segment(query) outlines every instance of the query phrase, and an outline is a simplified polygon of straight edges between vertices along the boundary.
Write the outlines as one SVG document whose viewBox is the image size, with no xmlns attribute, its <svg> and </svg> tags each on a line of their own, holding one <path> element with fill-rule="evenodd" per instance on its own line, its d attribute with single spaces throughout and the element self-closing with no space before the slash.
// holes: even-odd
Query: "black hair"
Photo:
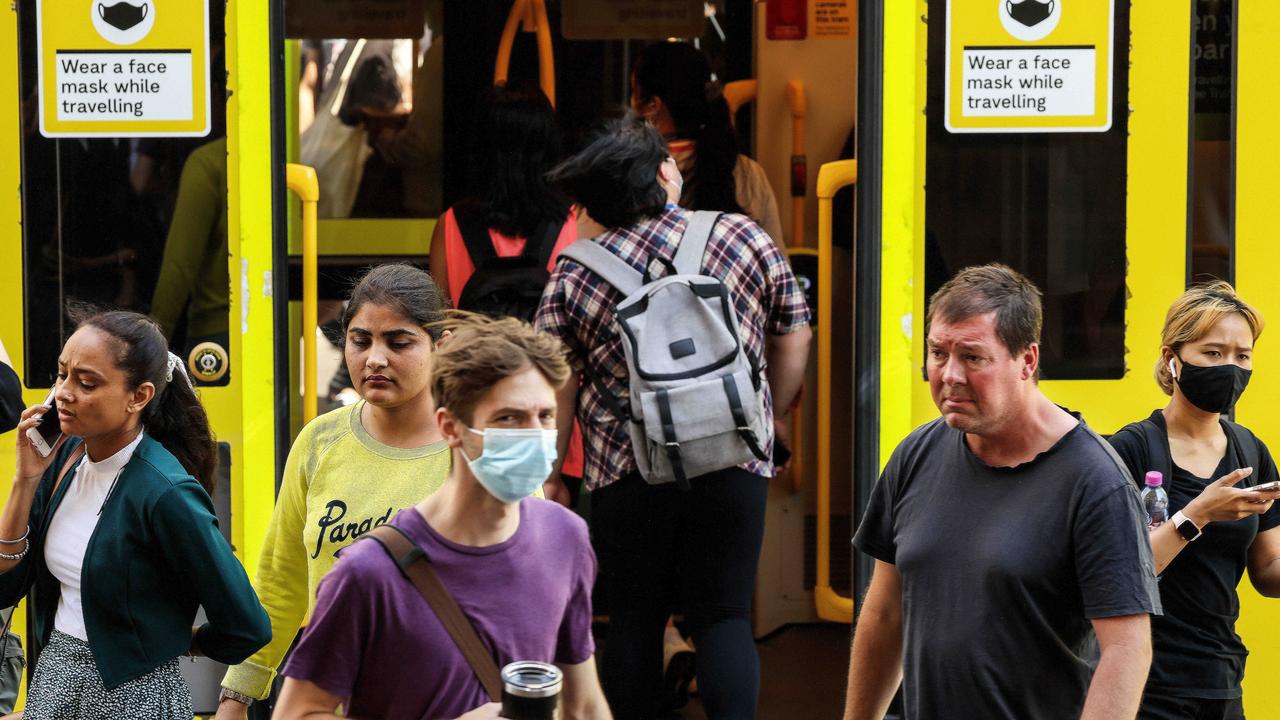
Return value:
<svg viewBox="0 0 1280 720">
<path fill-rule="evenodd" d="M 485 225 L 509 236 L 534 237 L 544 223 L 563 224 L 568 216 L 569 204 L 566 198 L 546 180 L 546 173 L 562 159 L 561 133 L 552 105 L 538 86 L 524 82 L 490 88 L 483 97 L 474 127 L 472 157 L 478 160 L 473 166 L 472 185 L 476 198 L 486 205 Z"/>
<path fill-rule="evenodd" d="M 427 329 L 433 340 L 438 340 L 443 329 L 435 325 L 445 318 L 445 305 L 442 292 L 428 273 L 414 266 L 402 263 L 393 263 L 372 267 L 354 286 L 342 318 L 342 327 L 344 336 L 353 318 L 365 304 L 385 305 L 392 307 L 418 325 Z"/>
<path fill-rule="evenodd" d="M 211 496 L 216 488 L 217 445 L 205 411 L 183 366 L 174 367 L 170 375 L 168 344 L 160 327 L 152 318 L 135 312 L 116 310 L 88 314 L 88 308 L 72 309 L 72 318 L 78 321 L 78 327 L 92 327 L 109 336 L 117 346 L 115 367 L 123 372 L 130 387 L 134 389 L 149 381 L 155 388 L 155 395 L 143 411 L 141 420 L 146 432 L 168 450 Z"/>
<path fill-rule="evenodd" d="M 744 212 L 737 201 L 734 172 L 738 159 L 737 141 L 731 124 L 728 105 L 717 83 L 713 82 L 709 61 L 701 51 L 684 42 L 662 42 L 647 46 L 636 62 L 634 71 L 635 85 L 641 101 L 660 97 L 675 126 L 675 137 L 694 141 L 694 164 L 684 181 L 681 205 L 692 209 L 739 213 Z"/>
<path fill-rule="evenodd" d="M 657 180 L 658 168 L 669 156 L 666 144 L 656 130 L 631 112 L 621 118 L 609 121 L 600 129 L 594 132 L 584 148 L 551 171 L 550 180 L 557 183 L 597 222 L 608 228 L 628 227 L 645 217 L 652 217 L 661 213 L 666 205 L 667 193 Z"/>
</svg>

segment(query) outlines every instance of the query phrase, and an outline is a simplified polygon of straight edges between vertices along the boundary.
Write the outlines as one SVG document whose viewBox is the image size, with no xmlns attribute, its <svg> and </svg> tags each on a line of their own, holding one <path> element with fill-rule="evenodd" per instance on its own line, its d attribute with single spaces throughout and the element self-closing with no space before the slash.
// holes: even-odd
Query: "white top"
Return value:
<svg viewBox="0 0 1280 720">
<path fill-rule="evenodd" d="M 86 550 L 99 519 L 99 513 L 112 487 L 142 439 L 143 433 L 139 432 L 138 436 L 128 445 L 110 457 L 97 462 L 91 461 L 87 456 L 80 462 L 73 475 L 69 475 L 63 482 L 70 483 L 63 499 L 50 522 L 44 549 L 46 563 L 51 573 L 61 583 L 61 592 L 55 618 L 55 629 L 87 642 L 88 640 L 81 599 L 81 572 Z"/>
</svg>

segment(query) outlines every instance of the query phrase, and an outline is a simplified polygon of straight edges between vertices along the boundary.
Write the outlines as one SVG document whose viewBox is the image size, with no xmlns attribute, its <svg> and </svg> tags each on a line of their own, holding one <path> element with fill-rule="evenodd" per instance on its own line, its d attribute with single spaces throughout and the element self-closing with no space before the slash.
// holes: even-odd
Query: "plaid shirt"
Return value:
<svg viewBox="0 0 1280 720">
<path fill-rule="evenodd" d="M 629 389 L 627 367 L 618 327 L 614 320 L 614 307 L 625 298 L 611 285 L 573 260 L 560 258 L 541 300 L 535 322 L 537 329 L 559 337 L 568 349 L 574 368 L 596 382 L 587 382 L 580 392 L 577 413 L 585 443 L 584 478 L 589 489 L 604 487 L 637 470 L 626 421 L 611 411 L 600 386 L 623 408 L 628 402 Z M 745 216 L 727 213 L 717 221 L 703 259 L 703 273 L 721 280 L 733 298 L 747 354 L 759 362 L 762 373 L 766 373 L 765 334 L 786 335 L 809 322 L 809 310 L 785 256 L 762 229 Z M 657 271 L 659 259 L 671 262 L 686 222 L 687 211 L 671 207 L 658 216 L 629 227 L 612 230 L 593 240 L 643 273 L 648 262 Z M 772 403 L 768 383 L 764 383 L 767 437 L 765 447 L 772 445 Z M 770 461 L 754 461 L 741 466 L 749 472 L 768 477 L 773 473 Z"/>
</svg>

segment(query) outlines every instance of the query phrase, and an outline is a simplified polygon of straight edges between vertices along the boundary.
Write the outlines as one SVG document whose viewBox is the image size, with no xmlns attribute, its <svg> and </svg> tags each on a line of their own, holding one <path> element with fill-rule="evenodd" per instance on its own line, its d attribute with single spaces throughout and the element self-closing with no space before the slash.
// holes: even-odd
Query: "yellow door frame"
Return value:
<svg viewBox="0 0 1280 720">
<path fill-rule="evenodd" d="M 1240 2 L 1236 7 L 1234 48 L 1236 71 L 1235 143 L 1235 277 L 1238 290 L 1275 326 L 1280 320 L 1280 300 L 1274 275 L 1280 264 L 1280 248 L 1275 241 L 1275 193 L 1280 190 L 1280 177 L 1274 167 L 1280 147 L 1273 130 L 1280 110 L 1280 81 L 1275 72 L 1275 49 L 1280 43 L 1280 9 L 1274 3 Z M 1247 716 L 1261 718 L 1274 717 L 1280 700 L 1280 686 L 1271 680 L 1280 669 L 1280 640 L 1275 631 L 1275 618 L 1280 609 L 1280 602 L 1262 598 L 1245 578 L 1240 585 L 1241 617 L 1236 628 L 1250 651 L 1244 688 Z M 1274 328 L 1260 338 L 1251 384 L 1237 408 L 1237 419 L 1256 433 L 1275 453 L 1280 447 L 1280 420 L 1272 404 L 1280 394 L 1280 354 Z"/>
</svg>

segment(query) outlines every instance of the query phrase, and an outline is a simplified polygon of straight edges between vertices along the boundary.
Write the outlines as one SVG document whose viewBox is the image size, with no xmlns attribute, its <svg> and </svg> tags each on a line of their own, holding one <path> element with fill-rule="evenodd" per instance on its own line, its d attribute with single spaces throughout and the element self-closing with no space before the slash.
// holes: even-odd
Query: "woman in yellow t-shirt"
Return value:
<svg viewBox="0 0 1280 720">
<path fill-rule="evenodd" d="M 362 401 L 322 415 L 303 428 L 290 452 L 254 584 L 272 622 L 272 642 L 225 674 L 217 718 L 246 718 L 249 702 L 266 698 L 282 658 L 314 605 L 317 583 L 335 562 L 337 551 L 439 488 L 450 473 L 451 455 L 434 422 L 435 409 L 428 384 L 428 366 L 440 331 L 427 327 L 444 317 L 441 291 L 426 273 L 406 264 L 389 264 L 372 269 L 356 284 L 343 317 L 345 362 Z"/>
</svg>

